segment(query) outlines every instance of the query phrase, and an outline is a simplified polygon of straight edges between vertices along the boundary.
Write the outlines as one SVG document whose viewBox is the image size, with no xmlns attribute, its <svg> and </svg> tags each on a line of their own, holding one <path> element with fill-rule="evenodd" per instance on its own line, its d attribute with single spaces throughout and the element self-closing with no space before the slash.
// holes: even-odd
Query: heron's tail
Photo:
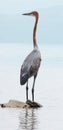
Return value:
<svg viewBox="0 0 63 130">
<path fill-rule="evenodd" d="M 24 74 L 23 77 L 20 73 L 20 84 L 23 85 L 27 82 L 28 78 L 28 74 Z"/>
</svg>

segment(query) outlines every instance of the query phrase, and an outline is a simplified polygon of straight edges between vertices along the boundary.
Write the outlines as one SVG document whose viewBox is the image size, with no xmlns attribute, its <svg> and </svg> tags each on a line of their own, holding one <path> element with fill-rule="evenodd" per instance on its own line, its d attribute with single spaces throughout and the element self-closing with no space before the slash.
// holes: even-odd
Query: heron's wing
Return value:
<svg viewBox="0 0 63 130">
<path fill-rule="evenodd" d="M 36 74 L 38 70 L 40 65 L 41 57 L 39 53 L 39 51 L 33 50 L 26 58 L 23 63 L 21 67 L 21 74 L 20 72 L 21 76 L 29 75 L 27 76 L 29 77 L 35 74 L 35 72 Z"/>
<path fill-rule="evenodd" d="M 41 60 L 38 56 L 37 58 L 34 58 L 30 67 L 30 71 L 29 69 L 30 76 L 34 75 L 35 73 L 36 75 L 40 66 Z"/>
</svg>

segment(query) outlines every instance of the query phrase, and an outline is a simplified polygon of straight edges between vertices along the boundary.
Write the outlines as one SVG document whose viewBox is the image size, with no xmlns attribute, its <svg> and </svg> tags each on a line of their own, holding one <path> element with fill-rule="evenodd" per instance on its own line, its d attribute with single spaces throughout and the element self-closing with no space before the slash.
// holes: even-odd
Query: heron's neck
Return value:
<svg viewBox="0 0 63 130">
<path fill-rule="evenodd" d="M 35 47 L 38 48 L 38 46 L 36 40 L 36 33 L 38 20 L 38 16 L 37 15 L 36 19 L 33 32 L 33 37 L 34 49 Z"/>
</svg>

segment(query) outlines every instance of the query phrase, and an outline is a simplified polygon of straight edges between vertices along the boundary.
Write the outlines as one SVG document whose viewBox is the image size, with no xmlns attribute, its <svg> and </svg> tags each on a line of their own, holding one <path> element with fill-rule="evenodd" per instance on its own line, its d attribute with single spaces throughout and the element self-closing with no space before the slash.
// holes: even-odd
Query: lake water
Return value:
<svg viewBox="0 0 63 130">
<path fill-rule="evenodd" d="M 0 129 L 3 130 L 45 130 L 63 130 L 63 45 L 59 45 L 55 44 L 51 45 L 46 45 L 46 44 L 44 45 L 39 45 L 40 47 L 41 52 L 42 56 L 42 63 L 39 71 L 38 76 L 36 80 L 35 89 L 35 101 L 36 101 L 43 105 L 43 107 L 39 109 L 25 109 L 7 108 L 0 108 Z M 24 86 L 20 86 L 19 78 L 20 72 L 20 68 L 23 61 L 23 60 L 26 56 L 33 48 L 33 46 L 26 44 L 27 45 L 19 44 L 0 44 L 0 103 L 7 102 L 8 102 L 9 99 L 14 99 L 23 101 L 27 100 L 25 98 L 25 84 Z M 29 82 L 29 99 L 31 99 L 31 91 L 33 79 L 32 77 Z"/>
</svg>

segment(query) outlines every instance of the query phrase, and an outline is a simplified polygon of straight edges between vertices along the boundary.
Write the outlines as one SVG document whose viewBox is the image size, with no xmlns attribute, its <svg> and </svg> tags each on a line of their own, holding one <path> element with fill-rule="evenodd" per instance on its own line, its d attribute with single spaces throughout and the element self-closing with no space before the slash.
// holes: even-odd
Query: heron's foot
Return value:
<svg viewBox="0 0 63 130">
<path fill-rule="evenodd" d="M 32 103 L 32 101 L 28 99 L 26 102 L 27 103 L 25 104 Z"/>
<path fill-rule="evenodd" d="M 27 104 L 31 107 L 29 108 L 35 108 L 42 107 L 39 103 L 31 101 L 32 100 L 27 100 L 26 103 Z"/>
</svg>

